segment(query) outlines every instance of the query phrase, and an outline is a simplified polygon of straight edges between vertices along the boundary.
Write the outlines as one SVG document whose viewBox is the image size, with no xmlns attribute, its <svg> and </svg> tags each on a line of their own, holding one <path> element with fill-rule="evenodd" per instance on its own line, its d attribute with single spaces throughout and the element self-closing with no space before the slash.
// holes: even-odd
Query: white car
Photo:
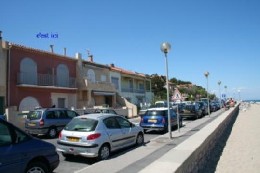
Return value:
<svg viewBox="0 0 260 173">
<path fill-rule="evenodd" d="M 144 136 L 143 129 L 140 127 L 135 125 L 123 117 L 112 114 L 105 114 L 89 114 L 80 116 L 73 118 L 71 122 L 67 124 L 60 134 L 57 143 L 57 151 L 61 152 L 64 157 L 69 157 L 73 155 L 80 155 L 86 157 L 93 158 L 97 158 L 101 160 L 107 159 L 113 151 L 124 148 L 133 145 L 141 146 L 144 142 Z"/>
</svg>

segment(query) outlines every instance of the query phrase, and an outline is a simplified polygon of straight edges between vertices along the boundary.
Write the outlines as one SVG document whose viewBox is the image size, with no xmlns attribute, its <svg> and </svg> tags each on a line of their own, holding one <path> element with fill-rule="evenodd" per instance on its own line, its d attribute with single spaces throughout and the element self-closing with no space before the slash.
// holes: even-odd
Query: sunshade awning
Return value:
<svg viewBox="0 0 260 173">
<path fill-rule="evenodd" d="M 116 94 L 113 92 L 109 92 L 97 91 L 92 92 L 95 94 L 93 95 L 100 95 L 111 96 Z"/>
</svg>

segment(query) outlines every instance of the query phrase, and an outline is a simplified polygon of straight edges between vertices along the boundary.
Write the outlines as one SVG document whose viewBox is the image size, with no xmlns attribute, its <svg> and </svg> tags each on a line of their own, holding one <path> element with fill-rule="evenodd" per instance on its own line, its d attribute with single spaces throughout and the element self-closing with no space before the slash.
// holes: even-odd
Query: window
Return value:
<svg viewBox="0 0 260 173">
<path fill-rule="evenodd" d="M 65 87 L 69 87 L 69 72 L 68 67 L 64 64 L 60 64 L 59 66 L 58 64 L 57 71 L 57 85 L 60 86 Z"/>
<path fill-rule="evenodd" d="M 139 88 L 140 90 L 144 90 L 144 84 L 143 83 L 139 83 Z"/>
<path fill-rule="evenodd" d="M 66 119 L 67 117 L 64 111 L 62 110 L 56 110 L 55 113 L 55 117 L 61 119 Z"/>
<path fill-rule="evenodd" d="M 4 124 L 0 124 L 0 146 L 9 145 L 12 143 L 11 135 L 9 130 L 7 126 Z"/>
<path fill-rule="evenodd" d="M 111 77 L 111 81 L 114 85 L 117 90 L 119 89 L 119 78 L 113 77 Z"/>
<path fill-rule="evenodd" d="M 129 80 L 129 88 L 132 89 L 133 89 L 133 80 Z"/>
<path fill-rule="evenodd" d="M 20 81 L 18 81 L 22 84 L 26 84 L 37 85 L 37 64 L 30 58 L 25 58 L 21 61 L 20 66 Z"/>
<path fill-rule="evenodd" d="M 126 120 L 120 117 L 116 117 L 116 118 L 118 122 L 122 129 L 123 128 L 130 128 L 131 126 L 130 122 L 129 122 Z"/>
<path fill-rule="evenodd" d="M 47 111 L 46 114 L 46 119 L 55 119 L 55 115 L 54 111 Z"/>
<path fill-rule="evenodd" d="M 67 110 L 67 115 L 69 118 L 73 118 L 77 116 L 78 115 L 74 112 L 69 110 Z"/>
<path fill-rule="evenodd" d="M 95 72 L 91 69 L 90 68 L 87 72 L 87 79 L 91 82 L 95 83 Z"/>
<path fill-rule="evenodd" d="M 101 80 L 102 82 L 106 82 L 106 76 L 105 75 L 101 75 Z"/>
<path fill-rule="evenodd" d="M 150 81 L 146 81 L 146 88 L 145 86 L 146 91 L 150 91 Z"/>
<path fill-rule="evenodd" d="M 110 117 L 112 118 L 108 118 L 104 120 L 104 122 L 105 126 L 109 129 L 120 129 L 120 126 L 114 117 Z"/>
</svg>

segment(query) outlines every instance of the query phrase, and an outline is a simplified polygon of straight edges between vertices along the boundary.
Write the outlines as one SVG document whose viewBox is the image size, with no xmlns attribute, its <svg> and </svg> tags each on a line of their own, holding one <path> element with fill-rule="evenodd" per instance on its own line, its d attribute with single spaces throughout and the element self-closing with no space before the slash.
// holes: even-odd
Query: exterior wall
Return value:
<svg viewBox="0 0 260 173">
<path fill-rule="evenodd" d="M 119 82 L 118 84 L 118 88 L 116 88 L 117 91 L 120 95 L 121 91 L 121 87 L 122 89 L 121 84 L 121 74 L 117 72 L 110 71 L 110 81 L 112 84 L 112 77 L 118 78 Z"/>
<path fill-rule="evenodd" d="M 149 87 L 146 92 L 146 81 L 150 82 L 152 81 L 145 79 L 147 78 L 138 78 L 134 76 L 130 77 L 128 76 L 126 77 L 122 76 L 121 79 L 121 85 L 122 87 L 121 92 L 120 92 L 123 97 L 126 98 L 132 103 L 136 105 L 140 105 L 140 103 L 152 103 L 153 95 L 151 91 L 151 85 L 149 85 Z M 130 88 L 129 81 L 130 79 L 133 83 L 133 88 Z M 143 88 L 140 88 L 140 84 L 144 85 L 143 86 Z"/>
<path fill-rule="evenodd" d="M 114 86 L 110 81 L 110 74 L 109 67 L 105 66 L 106 65 L 97 64 L 91 61 L 82 61 L 81 55 L 77 53 L 77 60 L 78 58 L 77 67 L 77 80 L 80 86 L 79 88 L 78 95 L 78 100 L 77 100 L 79 108 L 88 107 L 98 106 L 106 104 L 110 106 L 111 107 L 115 107 L 116 105 L 116 90 Z M 99 92 L 98 95 L 94 93 Z M 93 56 L 91 59 L 93 60 Z"/>
<path fill-rule="evenodd" d="M 8 42 L 2 41 L 0 38 L 0 114 L 2 114 L 4 113 L 4 109 L 6 104 L 6 87 L 6 80 L 7 64 L 7 49 L 4 48 L 7 43 Z"/>
<path fill-rule="evenodd" d="M 51 97 L 52 105 L 58 105 L 58 98 L 64 98 L 65 100 L 65 108 L 72 109 L 76 108 L 77 107 L 76 102 L 77 99 L 75 98 L 77 97 L 76 94 L 72 93 L 71 94 L 69 93 L 51 93 Z"/>
<path fill-rule="evenodd" d="M 54 101 L 52 97 L 52 93 L 58 93 L 66 95 L 76 95 L 76 88 L 63 87 L 51 86 L 42 86 L 37 85 L 18 84 L 18 75 L 20 72 L 20 66 L 21 62 L 25 57 L 29 58 L 34 61 L 37 65 L 37 76 L 40 74 L 53 75 L 57 75 L 57 69 L 58 65 L 62 64 L 66 65 L 69 71 L 69 77 L 76 78 L 76 60 L 74 59 L 68 58 L 53 54 L 54 53 L 45 52 L 33 49 L 21 47 L 19 46 L 13 45 L 10 49 L 10 91 L 10 95 L 9 106 L 17 106 L 18 108 L 22 100 L 27 97 L 32 97 L 36 99 L 40 105 L 38 106 L 45 107 L 51 107 Z M 67 100 L 66 106 L 71 106 Z M 76 107 L 75 103 L 71 104 Z"/>
</svg>

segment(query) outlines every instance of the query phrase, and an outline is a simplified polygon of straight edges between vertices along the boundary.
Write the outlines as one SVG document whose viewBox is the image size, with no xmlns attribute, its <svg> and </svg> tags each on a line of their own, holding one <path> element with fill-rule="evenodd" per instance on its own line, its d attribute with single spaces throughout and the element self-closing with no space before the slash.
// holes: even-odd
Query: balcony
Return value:
<svg viewBox="0 0 260 173">
<path fill-rule="evenodd" d="M 114 91 L 116 90 L 114 84 L 110 83 L 112 82 L 101 81 L 97 81 L 93 82 L 89 80 L 86 78 L 83 80 L 85 81 L 85 85 L 88 89 L 93 90 L 111 91 L 115 92 Z"/>
<path fill-rule="evenodd" d="M 145 92 L 145 90 L 144 89 L 140 89 L 128 88 L 123 88 L 122 86 L 121 91 L 122 92 L 126 92 L 135 93 L 139 93 L 144 94 Z"/>
<path fill-rule="evenodd" d="M 67 78 L 57 77 L 56 75 L 46 74 L 34 74 L 22 73 L 18 73 L 17 78 L 17 84 L 20 85 L 27 85 L 44 86 L 48 86 L 61 87 L 72 88 L 76 88 L 76 79 L 71 77 Z"/>
</svg>

